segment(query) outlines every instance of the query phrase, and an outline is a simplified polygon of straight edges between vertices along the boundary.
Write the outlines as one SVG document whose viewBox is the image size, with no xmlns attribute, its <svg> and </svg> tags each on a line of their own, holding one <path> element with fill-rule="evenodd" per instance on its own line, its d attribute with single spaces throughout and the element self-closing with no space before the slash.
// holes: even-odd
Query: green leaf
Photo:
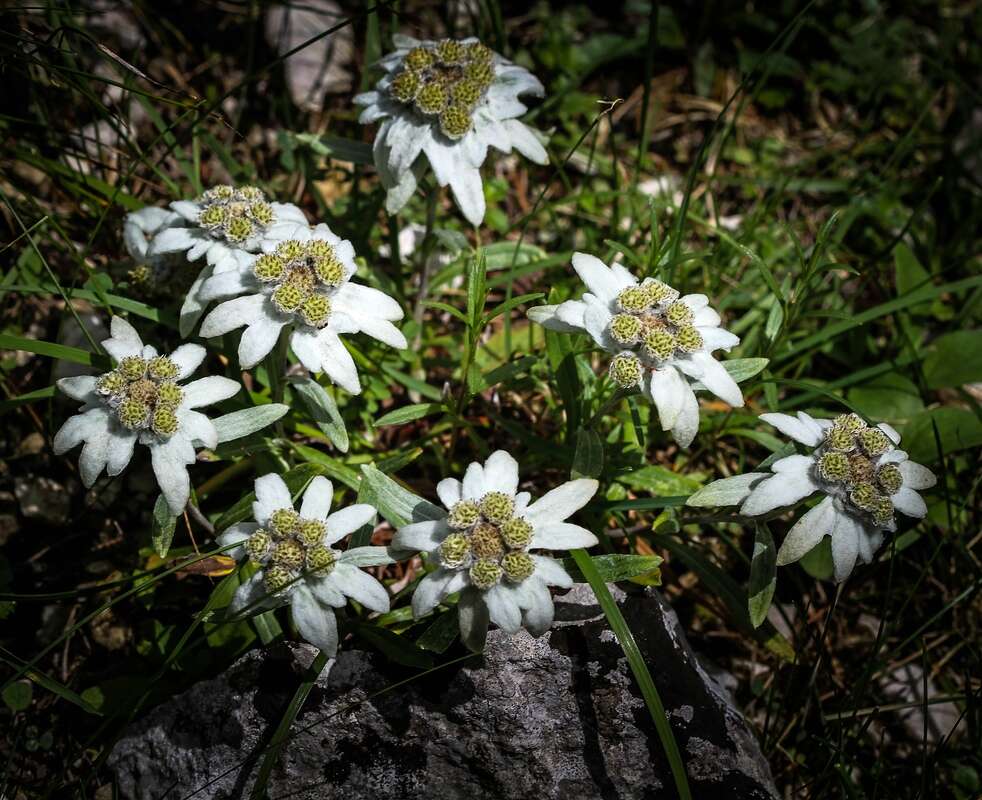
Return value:
<svg viewBox="0 0 982 800">
<path fill-rule="evenodd" d="M 632 488 L 647 491 L 657 496 L 678 496 L 691 494 L 700 488 L 701 482 L 693 477 L 680 474 L 660 465 L 650 465 L 618 477 L 618 481 Z"/>
<path fill-rule="evenodd" d="M 357 623 L 354 627 L 355 634 L 374 647 L 393 662 L 409 667 L 419 669 L 428 669 L 434 665 L 434 659 L 432 655 L 421 648 L 407 637 L 398 634 L 388 629 L 369 624 Z"/>
<path fill-rule="evenodd" d="M 472 394 L 493 387 L 499 383 L 507 381 L 519 374 L 530 370 L 538 360 L 532 356 L 524 356 L 516 360 L 504 364 L 491 370 L 482 376 L 478 369 Z"/>
<path fill-rule="evenodd" d="M 177 516 L 171 514 L 169 506 L 163 494 L 156 499 L 152 517 L 152 540 L 154 551 L 161 559 L 165 558 L 170 548 L 176 528 Z"/>
<path fill-rule="evenodd" d="M 399 425 L 437 413 L 445 412 L 447 408 L 441 403 L 421 403 L 405 406 L 387 413 L 374 422 L 375 428 L 389 425 Z"/>
<path fill-rule="evenodd" d="M 644 585 L 660 585 L 660 565 L 663 561 L 662 556 L 631 554 L 606 554 L 590 557 L 596 571 L 604 582 L 614 582 L 644 577 Z M 583 582 L 587 580 L 574 559 L 565 557 L 562 565 L 576 582 Z"/>
<path fill-rule="evenodd" d="M 764 370 L 769 363 L 769 359 L 765 358 L 739 358 L 737 359 L 731 359 L 721 362 L 724 368 L 737 383 L 741 383 L 755 376 Z"/>
<path fill-rule="evenodd" d="M 604 460 L 604 451 L 602 439 L 597 432 L 591 429 L 582 428 L 577 431 L 576 442 L 576 448 L 571 473 L 571 478 L 598 478 L 602 472 Z"/>
<path fill-rule="evenodd" d="M 32 391 L 0 402 L 0 414 L 20 405 L 34 402 L 56 396 L 57 392 L 55 385 Z"/>
<path fill-rule="evenodd" d="M 349 446 L 349 440 L 345 425 L 338 408 L 332 397 L 319 383 L 308 377 L 297 377 L 289 379 L 291 386 L 299 393 L 300 397 L 317 426 L 342 453 L 347 453 Z"/>
<path fill-rule="evenodd" d="M 319 464 L 307 463 L 298 466 L 281 475 L 294 498 L 303 490 L 313 477 L 324 474 L 325 470 Z M 251 517 L 252 511 L 252 504 L 255 500 L 255 492 L 250 492 L 239 500 L 218 519 L 215 524 L 216 534 L 235 524 Z"/>
<path fill-rule="evenodd" d="M 339 460 L 328 455 L 312 447 L 291 442 L 290 445 L 299 456 L 309 463 L 320 467 L 323 474 L 330 478 L 341 482 L 357 492 L 360 484 L 360 477 L 357 471 L 346 465 Z"/>
<path fill-rule="evenodd" d="M 914 417 L 904 429 L 903 449 L 907 450 L 912 460 L 930 464 L 939 462 L 942 456 L 956 451 L 976 447 L 982 445 L 982 423 L 971 411 L 950 407 L 943 407 L 923 412 Z M 942 453 L 938 452 L 934 428 L 936 424 L 940 440 Z"/>
<path fill-rule="evenodd" d="M 212 420 L 218 433 L 218 442 L 221 443 L 241 438 L 263 429 L 280 419 L 289 411 L 289 407 L 283 404 L 270 403 L 229 413 L 216 418 Z"/>
<path fill-rule="evenodd" d="M 969 291 L 982 284 L 982 276 L 977 276 L 937 286 L 928 285 L 908 293 L 903 296 L 852 315 L 846 320 L 824 326 L 821 330 L 800 340 L 782 352 L 779 361 L 784 362 L 836 338 L 840 335 L 881 317 L 947 294 L 954 294 Z"/>
<path fill-rule="evenodd" d="M 467 266 L 467 317 L 471 322 L 472 327 L 478 327 L 480 316 L 486 301 L 486 278 L 487 262 L 483 249 L 477 256 L 469 260 Z"/>
<path fill-rule="evenodd" d="M 891 372 L 868 380 L 847 392 L 847 399 L 861 413 L 871 419 L 894 423 L 905 422 L 924 409 L 924 405 L 917 387 L 910 379 L 896 372 Z"/>
<path fill-rule="evenodd" d="M 691 800 L 692 796 L 689 788 L 684 764 L 668 720 L 666 712 L 648 668 L 631 631 L 590 556 L 582 549 L 574 549 L 569 553 L 592 588 L 602 610 L 623 651 L 643 697 L 669 763 L 678 797 L 684 800 Z"/>
<path fill-rule="evenodd" d="M 758 523 L 756 528 L 753 553 L 751 562 L 750 581 L 748 596 L 748 609 L 750 621 L 754 628 L 759 628 L 765 619 L 771 604 L 776 585 L 776 552 L 773 539 L 766 524 Z"/>
<path fill-rule="evenodd" d="M 936 389 L 961 386 L 982 381 L 982 330 L 965 330 L 949 333 L 941 336 L 933 342 L 923 362 L 924 376 L 929 388 Z"/>
<path fill-rule="evenodd" d="M 834 572 L 834 568 L 831 550 L 831 536 L 824 536 L 820 542 L 801 558 L 798 562 L 808 575 L 818 580 L 832 580 Z"/>
<path fill-rule="evenodd" d="M 539 299 L 546 295 L 540 292 L 521 295 L 510 299 L 500 304 L 493 309 L 484 317 L 482 326 L 486 326 L 497 317 L 510 311 L 524 303 Z"/>
<path fill-rule="evenodd" d="M 444 510 L 411 492 L 380 471 L 373 464 L 362 465 L 362 483 L 359 496 L 362 502 L 369 503 L 377 508 L 382 516 L 394 527 L 399 528 L 412 522 L 441 519 L 447 515 Z"/>
<path fill-rule="evenodd" d="M 464 324 L 468 325 L 468 318 L 459 309 L 440 301 L 425 301 L 424 306 L 437 309 L 449 314 Z"/>
<path fill-rule="evenodd" d="M 906 244 L 900 243 L 894 248 L 895 277 L 897 296 L 903 296 L 919 288 L 930 284 L 931 279 L 929 274 L 919 262 L 914 254 Z M 926 303 L 921 306 L 910 309 L 915 313 L 924 313 L 930 311 L 930 304 Z"/>
<path fill-rule="evenodd" d="M 28 680 L 18 680 L 5 687 L 2 693 L 2 697 L 5 704 L 12 712 L 17 712 L 25 710 L 30 706 L 33 696 L 33 688 L 32 683 Z"/>
<path fill-rule="evenodd" d="M 445 652 L 457 637 L 459 632 L 458 610 L 456 604 L 444 612 L 439 614 L 429 627 L 419 637 L 416 642 L 418 647 L 431 652 L 440 653 Z"/>
<path fill-rule="evenodd" d="M 310 133 L 287 133 L 298 145 L 309 147 L 316 154 L 330 157 L 340 161 L 350 162 L 356 164 L 373 165 L 372 145 L 368 143 L 357 140 L 334 136 L 321 135 Z"/>
<path fill-rule="evenodd" d="M 96 354 L 86 350 L 29 338 L 0 333 L 0 350 L 22 351 L 90 366 L 96 366 L 107 369 L 111 366 L 107 356 Z"/>
</svg>

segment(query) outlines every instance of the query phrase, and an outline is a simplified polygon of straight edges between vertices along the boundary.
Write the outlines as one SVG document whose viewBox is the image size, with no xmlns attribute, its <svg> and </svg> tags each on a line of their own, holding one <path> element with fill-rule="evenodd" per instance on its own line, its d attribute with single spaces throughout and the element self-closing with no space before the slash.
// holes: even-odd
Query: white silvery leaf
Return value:
<svg viewBox="0 0 982 800">
<path fill-rule="evenodd" d="M 694 507 L 721 507 L 741 504 L 746 498 L 755 484 L 762 479 L 769 477 L 769 473 L 748 473 L 715 481 L 701 488 L 686 500 L 686 505 Z"/>
<path fill-rule="evenodd" d="M 221 443 L 247 436 L 264 428 L 280 419 L 289 411 L 289 407 L 283 404 L 272 403 L 228 413 L 212 420 L 218 433 L 218 442 Z"/>
</svg>

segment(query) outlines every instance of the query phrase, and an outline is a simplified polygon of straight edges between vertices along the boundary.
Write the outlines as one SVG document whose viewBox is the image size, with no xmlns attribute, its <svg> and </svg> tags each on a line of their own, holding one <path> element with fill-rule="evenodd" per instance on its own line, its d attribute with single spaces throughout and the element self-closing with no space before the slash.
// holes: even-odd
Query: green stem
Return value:
<svg viewBox="0 0 982 800">
<path fill-rule="evenodd" d="M 285 391 L 285 370 L 287 355 L 289 328 L 285 325 L 280 333 L 276 344 L 266 360 L 266 366 L 272 402 L 277 403 L 283 403 Z M 282 439 L 286 438 L 282 419 L 275 423 L 276 436 Z"/>
<path fill-rule="evenodd" d="M 319 651 L 313 662 L 306 672 L 303 681 L 297 689 L 274 733 L 267 748 L 250 796 L 253 800 L 257 800 L 266 796 L 266 789 L 272 770 L 278 759 L 282 749 L 289 737 L 292 725 L 321 672 L 323 671 L 329 659 L 323 651 Z"/>
<path fill-rule="evenodd" d="M 623 651 L 644 699 L 669 763 L 679 800 L 691 800 L 692 796 L 689 788 L 684 764 L 659 694 L 631 631 L 591 558 L 584 549 L 573 549 L 570 553 L 579 569 L 589 583 Z"/>
</svg>

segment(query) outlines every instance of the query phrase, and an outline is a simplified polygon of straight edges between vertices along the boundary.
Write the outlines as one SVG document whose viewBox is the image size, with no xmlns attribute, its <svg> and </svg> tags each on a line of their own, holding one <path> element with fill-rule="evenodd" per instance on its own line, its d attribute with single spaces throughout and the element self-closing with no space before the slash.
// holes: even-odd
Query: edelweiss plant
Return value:
<svg viewBox="0 0 982 800">
<path fill-rule="evenodd" d="M 201 285 L 209 276 L 244 267 L 251 259 L 249 254 L 258 251 L 264 243 L 286 239 L 297 226 L 307 227 L 307 221 L 301 210 L 294 205 L 268 201 L 264 192 L 255 186 L 236 187 L 220 185 L 205 191 L 196 201 L 174 201 L 169 206 L 185 221 L 183 226 L 172 225 L 159 230 L 152 238 L 148 252 L 149 257 L 184 252 L 188 261 L 193 262 L 204 256 L 207 264 L 189 290 L 181 311 L 180 332 L 185 336 L 189 335 L 203 312 L 205 306 L 198 294 Z"/>
<path fill-rule="evenodd" d="M 113 370 L 98 377 L 87 375 L 60 379 L 56 384 L 63 393 L 84 404 L 79 413 L 69 418 L 54 437 L 54 452 L 61 455 L 84 441 L 79 461 L 80 475 L 85 486 L 91 486 L 104 468 L 111 477 L 120 474 L 130 462 L 137 442 L 148 446 L 157 481 L 172 513 L 182 513 L 191 490 L 187 466 L 196 460 L 195 446 L 214 448 L 218 442 L 218 434 L 212 420 L 194 409 L 230 398 L 240 390 L 240 384 L 225 377 L 208 376 L 184 385 L 180 383 L 195 371 L 205 356 L 205 349 L 195 344 L 184 344 L 168 355 L 160 355 L 154 347 L 144 344 L 133 327 L 121 317 L 112 317 L 110 338 L 101 344 L 117 364 Z"/>
<path fill-rule="evenodd" d="M 134 288 L 142 294 L 153 296 L 174 296 L 179 293 L 184 294 L 190 287 L 193 277 L 190 266 L 183 254 L 172 253 L 159 255 L 149 255 L 150 244 L 155 236 L 164 229 L 184 225 L 185 219 L 175 212 L 150 206 L 126 216 L 123 228 L 123 237 L 127 251 L 136 264 L 127 275 Z"/>
<path fill-rule="evenodd" d="M 211 277 L 202 287 L 200 295 L 205 300 L 244 294 L 217 306 L 203 321 L 200 332 L 203 337 L 214 337 L 247 325 L 239 343 L 238 356 L 242 368 L 253 367 L 272 350 L 285 326 L 291 326 L 290 344 L 298 359 L 312 372 L 325 372 L 332 381 L 351 393 L 358 394 L 361 390 L 357 369 L 339 334 L 363 332 L 382 342 L 401 349 L 407 346 L 406 339 L 392 322 L 403 318 L 403 311 L 397 302 L 379 290 L 349 282 L 357 269 L 352 245 L 331 232 L 325 224 L 313 228 L 296 228 L 291 239 L 263 246 L 267 252 L 253 259 L 248 269 L 228 271 Z"/>
<path fill-rule="evenodd" d="M 390 214 L 399 211 L 413 194 L 424 167 L 423 156 L 430 162 L 440 187 L 449 185 L 464 216 L 477 227 L 486 213 L 480 169 L 490 146 L 508 154 L 513 148 L 537 164 L 548 164 L 548 155 L 533 130 L 517 119 L 528 110 L 518 98 L 525 93 L 542 97 L 545 88 L 531 73 L 498 55 L 474 38 L 461 40 L 421 41 L 405 36 L 395 36 L 396 50 L 379 62 L 385 73 L 374 90 L 354 97 L 354 102 L 365 107 L 359 120 L 363 125 L 383 120 L 374 141 L 374 162 L 387 193 L 386 207 Z"/>
<path fill-rule="evenodd" d="M 436 568 L 419 582 L 411 599 L 414 618 L 427 614 L 449 595 L 461 591 L 458 607 L 462 641 L 475 652 L 483 649 L 489 621 L 513 635 L 523 626 L 534 636 L 540 636 L 551 627 L 555 609 L 548 586 L 571 587 L 573 581 L 557 560 L 528 551 L 591 547 L 597 543 L 597 537 L 584 528 L 563 521 L 586 504 L 598 490 L 597 480 L 579 479 L 560 485 L 532 504 L 529 492 L 518 492 L 519 477 L 518 464 L 507 452 L 500 450 L 492 453 L 483 465 L 471 462 L 462 481 L 447 477 L 437 485 L 437 494 L 449 513 L 443 519 L 413 523 L 399 529 L 392 541 L 392 549 L 424 552 Z"/>
<path fill-rule="evenodd" d="M 803 515 L 791 529 L 778 552 L 777 563 L 782 566 L 798 560 L 815 547 L 825 535 L 830 535 L 835 580 L 842 582 L 851 572 L 857 559 L 869 564 L 883 540 L 883 531 L 896 531 L 896 511 L 917 519 L 925 516 L 927 508 L 917 490 L 931 488 L 937 480 L 929 469 L 908 459 L 907 453 L 899 449 L 900 435 L 886 423 L 870 426 L 856 414 L 841 415 L 832 421 L 815 419 L 801 411 L 796 417 L 774 413 L 760 415 L 762 419 L 811 451 L 778 459 L 771 467 L 772 473 L 758 472 L 715 481 L 689 498 L 690 506 L 717 506 L 741 504 L 740 513 L 749 516 L 758 516 L 793 505 L 817 492 L 825 496 L 817 505 Z"/>
<path fill-rule="evenodd" d="M 238 523 L 217 538 L 221 546 L 237 545 L 226 552 L 235 559 L 259 568 L 236 592 L 229 608 L 230 613 L 267 610 L 288 603 L 297 629 L 306 640 L 332 657 L 338 649 L 338 633 L 334 609 L 345 606 L 348 596 L 372 611 L 389 611 L 389 596 L 384 586 L 359 567 L 393 563 L 385 547 L 357 547 L 341 552 L 333 548 L 341 539 L 374 520 L 376 509 L 369 504 L 358 504 L 330 513 L 334 489 L 330 481 L 320 476 L 314 478 L 304 493 L 298 513 L 286 483 L 277 474 L 266 474 L 255 481 L 254 522 Z"/>
<path fill-rule="evenodd" d="M 572 266 L 589 290 L 581 299 L 533 308 L 527 313 L 530 319 L 550 329 L 567 333 L 588 333 L 599 346 L 613 356 L 609 366 L 609 376 L 620 389 L 638 389 L 655 403 L 663 430 L 669 430 L 680 447 L 688 447 L 698 430 L 699 408 L 691 382 L 697 382 L 730 405 L 740 407 L 744 402 L 740 389 L 728 372 L 711 354 L 717 349 L 729 350 L 740 342 L 738 337 L 720 327 L 720 315 L 708 305 L 708 298 L 701 294 L 679 295 L 678 291 L 660 281 L 649 278 L 640 282 L 623 266 L 616 264 L 609 267 L 595 257 L 584 253 L 574 253 Z"/>
</svg>

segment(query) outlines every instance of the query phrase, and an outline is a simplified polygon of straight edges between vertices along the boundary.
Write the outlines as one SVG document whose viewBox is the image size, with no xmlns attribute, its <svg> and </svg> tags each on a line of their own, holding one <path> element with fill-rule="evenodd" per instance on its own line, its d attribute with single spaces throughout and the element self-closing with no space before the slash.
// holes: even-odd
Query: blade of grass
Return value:
<svg viewBox="0 0 982 800">
<path fill-rule="evenodd" d="M 592 589 L 623 651 L 644 699 L 669 763 L 678 796 L 682 800 L 692 800 L 684 764 L 655 684 L 629 627 L 589 555 L 582 549 L 570 550 L 571 555 Z"/>
</svg>

